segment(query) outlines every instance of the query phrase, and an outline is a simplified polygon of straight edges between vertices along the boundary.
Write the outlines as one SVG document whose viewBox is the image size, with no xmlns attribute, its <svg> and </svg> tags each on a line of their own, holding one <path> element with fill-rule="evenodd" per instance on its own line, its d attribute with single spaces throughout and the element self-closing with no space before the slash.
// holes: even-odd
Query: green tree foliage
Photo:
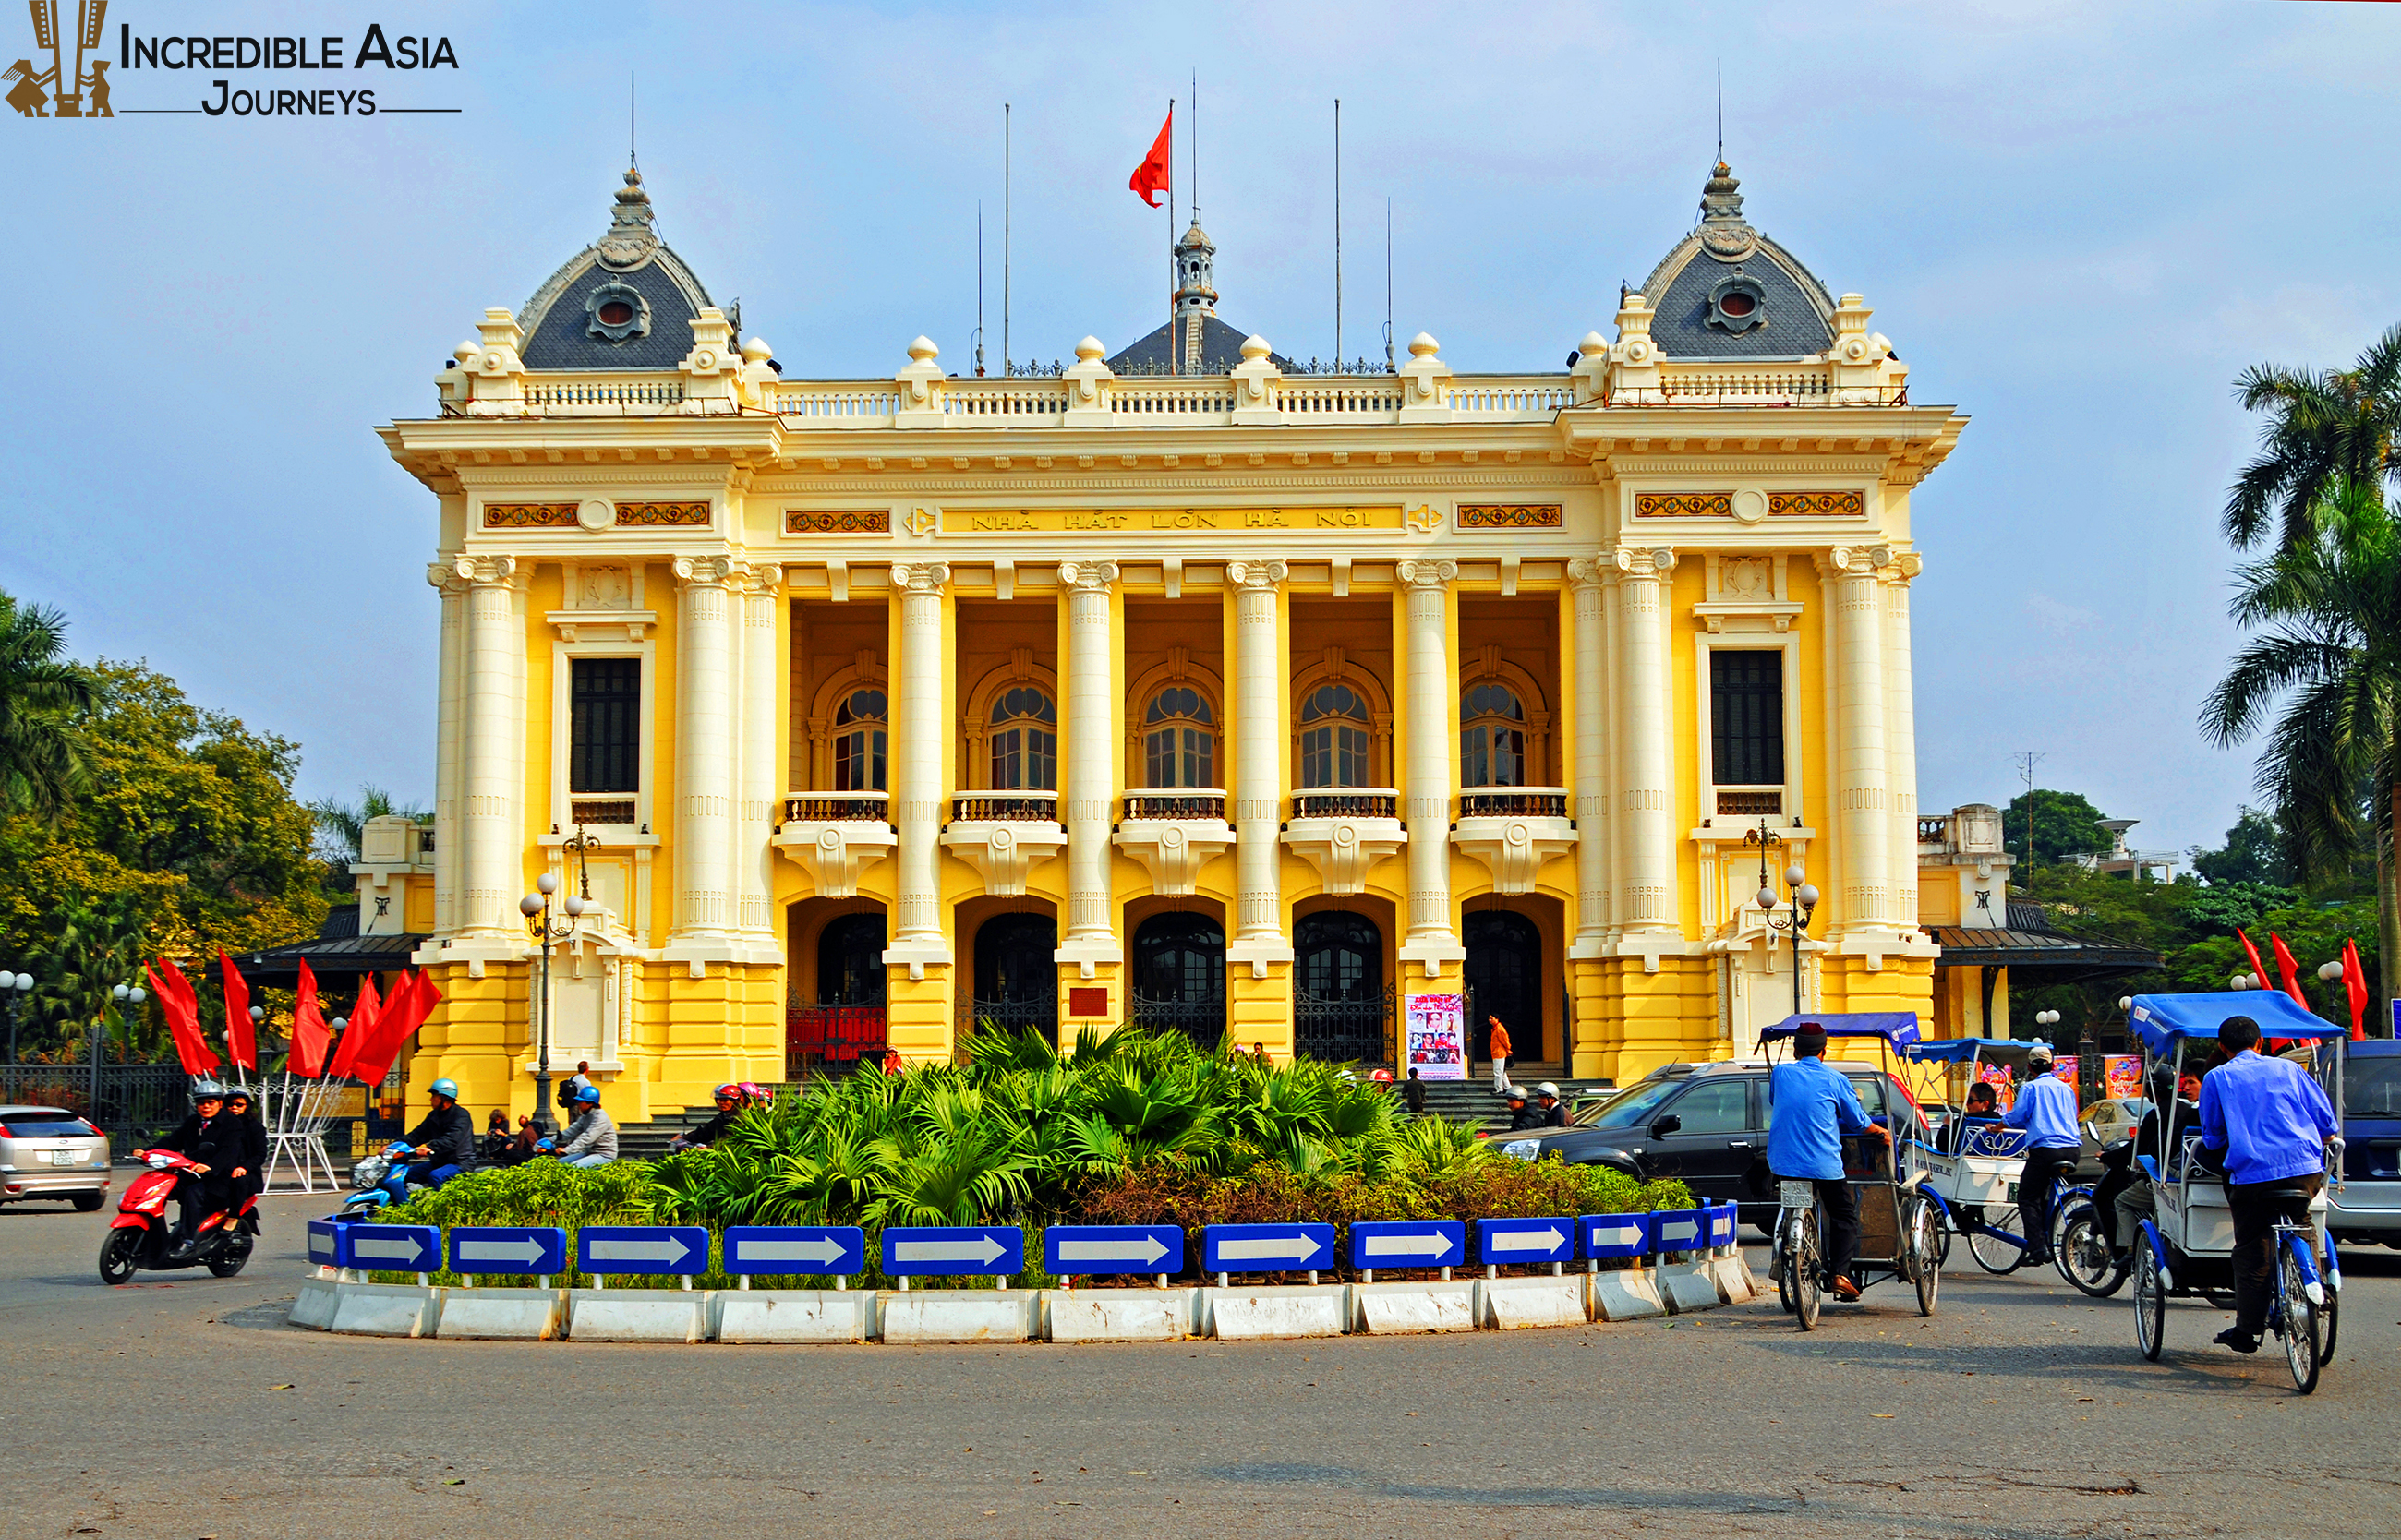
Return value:
<svg viewBox="0 0 2401 1540">
<path fill-rule="evenodd" d="M 2348 481 L 2380 495 L 2383 481 L 2401 466 L 2396 457 L 2396 434 L 2401 432 L 2401 326 L 2395 326 L 2372 344 L 2349 370 L 2312 372 L 2263 364 L 2245 371 L 2237 380 L 2237 396 L 2245 409 L 2267 413 L 2260 453 L 2239 473 L 2224 511 L 2221 528 L 2237 550 L 2254 546 L 2274 527 L 2285 547 L 2308 546 L 2318 535 L 2313 510 L 2339 484 Z"/>
<path fill-rule="evenodd" d="M 349 803 L 330 797 L 306 805 L 314 823 L 315 839 L 313 853 L 325 866 L 323 881 L 330 897 L 336 903 L 355 901 L 356 888 L 349 866 L 361 859 L 364 825 L 372 819 L 387 816 L 405 816 L 420 824 L 431 824 L 433 814 L 417 804 L 398 804 L 385 788 L 370 784 L 362 786 L 359 800 Z"/>
<path fill-rule="evenodd" d="M 76 723 L 92 706 L 91 682 L 64 657 L 65 621 L 56 609 L 24 605 L 0 591 L 0 814 L 33 814 L 47 820 L 55 817 L 82 783 L 86 767 Z"/>
<path fill-rule="evenodd" d="M 2002 834 L 2006 847 L 2022 860 L 2025 859 L 2029 798 L 2033 809 L 2033 863 L 2037 865 L 2049 865 L 2073 855 L 2106 852 L 2113 845 L 2108 834 L 2097 825 L 2103 814 L 2079 793 L 2037 788 L 2013 799 L 2007 808 Z"/>
<path fill-rule="evenodd" d="M 2282 829 L 2271 815 L 2246 806 L 2240 808 L 2237 824 L 2226 832 L 2224 846 L 2215 850 L 2193 849 L 2189 853 L 2192 870 L 2213 886 L 2262 884 L 2274 887 L 2289 887 L 2297 880 L 2297 872 L 2286 848 Z"/>
</svg>

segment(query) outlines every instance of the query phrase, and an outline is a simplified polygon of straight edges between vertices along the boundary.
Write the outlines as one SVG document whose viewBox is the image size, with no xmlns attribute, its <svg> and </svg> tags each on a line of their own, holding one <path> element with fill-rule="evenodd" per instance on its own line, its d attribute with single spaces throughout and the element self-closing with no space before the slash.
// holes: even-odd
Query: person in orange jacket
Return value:
<svg viewBox="0 0 2401 1540">
<path fill-rule="evenodd" d="M 1496 1095 L 1504 1095 L 1508 1088 L 1507 1068 L 1512 1055 L 1513 1043 L 1507 1029 L 1496 1015 L 1488 1015 L 1493 1083 L 1493 1090 Z"/>
</svg>

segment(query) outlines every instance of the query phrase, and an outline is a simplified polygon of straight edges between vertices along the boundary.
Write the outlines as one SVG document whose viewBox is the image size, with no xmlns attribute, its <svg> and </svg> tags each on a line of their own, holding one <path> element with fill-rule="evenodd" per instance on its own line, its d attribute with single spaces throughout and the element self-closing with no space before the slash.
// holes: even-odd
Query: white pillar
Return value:
<svg viewBox="0 0 2401 1540">
<path fill-rule="evenodd" d="M 953 957 L 943 931 L 939 882 L 944 773 L 943 646 L 945 588 L 951 574 L 946 563 L 895 564 L 891 581 L 900 596 L 900 658 L 894 702 L 896 729 L 891 774 L 898 841 L 896 935 L 883 956 L 886 965 L 908 964 L 912 978 L 922 978 L 926 965 L 949 965 Z"/>
<path fill-rule="evenodd" d="M 1899 554 L 1885 590 L 1884 631 L 1886 736 L 1889 788 L 1892 805 L 1889 851 L 1890 895 L 1886 913 L 1898 934 L 1915 931 L 1917 916 L 1917 797 L 1915 774 L 1911 601 L 1910 580 L 1923 568 L 1920 557 L 1913 552 Z"/>
<path fill-rule="evenodd" d="M 1229 963 L 1249 963 L 1255 977 L 1265 977 L 1270 963 L 1290 963 L 1294 952 L 1283 927 L 1280 828 L 1283 804 L 1283 745 L 1288 729 L 1287 695 L 1282 664 L 1283 632 L 1280 587 L 1289 571 L 1283 559 L 1230 562 L 1227 575 L 1236 588 L 1236 688 L 1232 753 L 1237 867 L 1236 934 L 1227 952 Z"/>
<path fill-rule="evenodd" d="M 781 566 L 770 564 L 754 568 L 740 587 L 742 703 L 739 816 L 734 856 L 739 889 L 737 927 L 758 940 L 778 945 L 781 934 L 770 913 L 775 853 L 770 842 L 780 815 L 781 787 L 775 749 L 784 697 L 779 690 L 778 609 L 782 602 Z"/>
<path fill-rule="evenodd" d="M 1400 962 L 1419 961 L 1426 977 L 1439 977 L 1446 961 L 1463 961 L 1465 955 L 1452 923 L 1449 880 L 1451 794 L 1457 744 L 1450 706 L 1458 684 L 1447 604 L 1448 585 L 1458 575 L 1454 560 L 1417 558 L 1397 564 L 1406 603 L 1406 772 L 1402 789 L 1407 832 L 1408 929 L 1396 953 Z"/>
<path fill-rule="evenodd" d="M 1882 625 L 1883 585 L 1875 570 L 1890 559 L 1885 549 L 1835 548 L 1827 558 L 1838 647 L 1835 729 L 1839 758 L 1837 797 L 1841 887 L 1832 933 L 1836 937 L 1888 930 L 1890 819 Z"/>
<path fill-rule="evenodd" d="M 1576 863 L 1578 888 L 1576 932 L 1570 948 L 1570 957 L 1601 957 L 1609 924 L 1609 852 L 1604 832 L 1607 822 L 1609 736 L 1605 716 L 1608 702 L 1604 566 L 1598 559 L 1577 558 L 1568 565 L 1571 585 L 1572 628 L 1568 670 L 1572 679 L 1575 723 L 1571 773 L 1578 834 Z"/>
<path fill-rule="evenodd" d="M 679 557 L 673 566 L 679 587 L 675 820 L 675 900 L 670 945 L 723 937 L 734 926 L 736 721 L 735 581 L 748 568 L 727 557 Z"/>
<path fill-rule="evenodd" d="M 427 581 L 440 593 L 435 810 L 435 934 L 446 938 L 458 929 L 463 907 L 460 902 L 460 757 L 461 750 L 462 687 L 467 585 L 451 564 L 434 563 L 427 568 Z"/>
<path fill-rule="evenodd" d="M 1111 586 L 1119 575 L 1116 562 L 1062 563 L 1058 576 L 1067 593 L 1067 683 L 1061 797 L 1067 842 L 1067 925 L 1055 957 L 1060 963 L 1079 963 L 1084 977 L 1093 977 L 1096 964 L 1123 960 L 1111 916 L 1110 831 L 1117 739 L 1112 636 Z"/>
<path fill-rule="evenodd" d="M 517 934 L 516 903 L 523 893 L 523 769 L 525 642 L 516 606 L 518 565 L 513 557 L 460 557 L 452 566 L 457 577 L 467 584 L 461 710 L 460 795 L 460 905 L 453 910 L 456 929 L 461 934 L 493 941 Z"/>
<path fill-rule="evenodd" d="M 1626 949 L 1640 950 L 1642 942 L 1676 937 L 1676 853 L 1671 814 L 1673 794 L 1669 669 L 1665 642 L 1665 577 L 1676 560 L 1670 549 L 1630 547 L 1616 551 L 1620 656 L 1622 660 L 1620 724 L 1624 743 L 1625 785 L 1619 802 L 1616 834 L 1625 850 L 1620 934 Z"/>
</svg>

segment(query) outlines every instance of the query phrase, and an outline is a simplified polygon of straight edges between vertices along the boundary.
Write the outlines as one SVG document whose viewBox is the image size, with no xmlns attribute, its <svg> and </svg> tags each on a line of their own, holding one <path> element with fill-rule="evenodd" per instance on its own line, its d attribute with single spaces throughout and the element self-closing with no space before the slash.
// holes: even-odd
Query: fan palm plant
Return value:
<svg viewBox="0 0 2401 1540">
<path fill-rule="evenodd" d="M 2288 549 L 2310 545 L 2318 536 L 2314 509 L 2342 482 L 2355 483 L 2381 495 L 2384 482 L 2401 468 L 2401 326 L 2395 326 L 2372 344 L 2350 369 L 2312 372 L 2262 364 L 2245 371 L 2236 381 L 2237 397 L 2246 409 L 2272 414 L 2262 430 L 2262 451 L 2239 473 L 2223 513 L 2222 528 L 2237 549 L 2249 549 L 2276 526 L 2280 542 Z"/>
<path fill-rule="evenodd" d="M 63 659 L 65 620 L 57 609 L 25 605 L 0 592 L 0 811 L 24 811 L 53 819 L 82 783 L 87 770 L 75 723 L 94 707 L 95 689 L 84 672 Z"/>
</svg>

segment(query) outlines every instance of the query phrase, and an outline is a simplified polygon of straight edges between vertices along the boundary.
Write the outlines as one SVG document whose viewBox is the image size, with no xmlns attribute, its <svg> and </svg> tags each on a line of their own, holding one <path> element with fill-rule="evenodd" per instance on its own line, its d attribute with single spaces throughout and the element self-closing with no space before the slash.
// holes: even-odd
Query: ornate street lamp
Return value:
<svg viewBox="0 0 2401 1540">
<path fill-rule="evenodd" d="M 1759 889 L 1754 901 L 1763 912 L 1763 923 L 1772 931 L 1790 935 L 1792 969 L 1792 1013 L 1796 1017 L 1803 1012 L 1802 941 L 1821 894 L 1816 887 L 1806 882 L 1804 870 L 1797 862 L 1789 865 L 1783 874 L 1791 905 L 1789 916 L 1779 919 L 1774 913 L 1778 901 L 1769 882 L 1768 852 L 1785 845 L 1783 838 L 1772 830 L 1763 817 L 1756 829 L 1745 832 L 1744 844 L 1760 849 Z"/>
<path fill-rule="evenodd" d="M 20 998 L 34 987 L 35 979 L 28 973 L 0 973 L 0 1008 L 5 1008 L 7 1017 L 9 1043 L 8 1061 L 12 1066 L 19 1062 L 17 1033 Z"/>
<path fill-rule="evenodd" d="M 556 877 L 547 872 L 537 879 L 536 892 L 524 895 L 519 905 L 529 936 L 540 949 L 538 997 L 536 1004 L 537 1070 L 537 1100 L 534 1116 L 538 1119 L 547 1116 L 551 1099 L 550 1041 L 550 987 L 551 947 L 556 942 L 572 940 L 580 931 L 580 920 L 589 907 L 588 854 L 601 845 L 597 837 L 584 834 L 579 823 L 574 836 L 561 843 L 562 853 L 572 852 L 577 864 L 577 892 L 568 894 L 558 906 L 566 917 L 563 923 L 552 918 L 552 899 L 560 886 Z"/>
<path fill-rule="evenodd" d="M 90 1072 L 90 1107 L 96 1120 L 100 1111 L 102 1065 L 107 1032 L 107 1015 L 105 1007 L 96 1025 Z M 120 1015 L 127 1005 L 139 1006 L 148 999 L 147 991 L 138 986 L 120 983 L 112 988 L 111 996 Z"/>
</svg>

